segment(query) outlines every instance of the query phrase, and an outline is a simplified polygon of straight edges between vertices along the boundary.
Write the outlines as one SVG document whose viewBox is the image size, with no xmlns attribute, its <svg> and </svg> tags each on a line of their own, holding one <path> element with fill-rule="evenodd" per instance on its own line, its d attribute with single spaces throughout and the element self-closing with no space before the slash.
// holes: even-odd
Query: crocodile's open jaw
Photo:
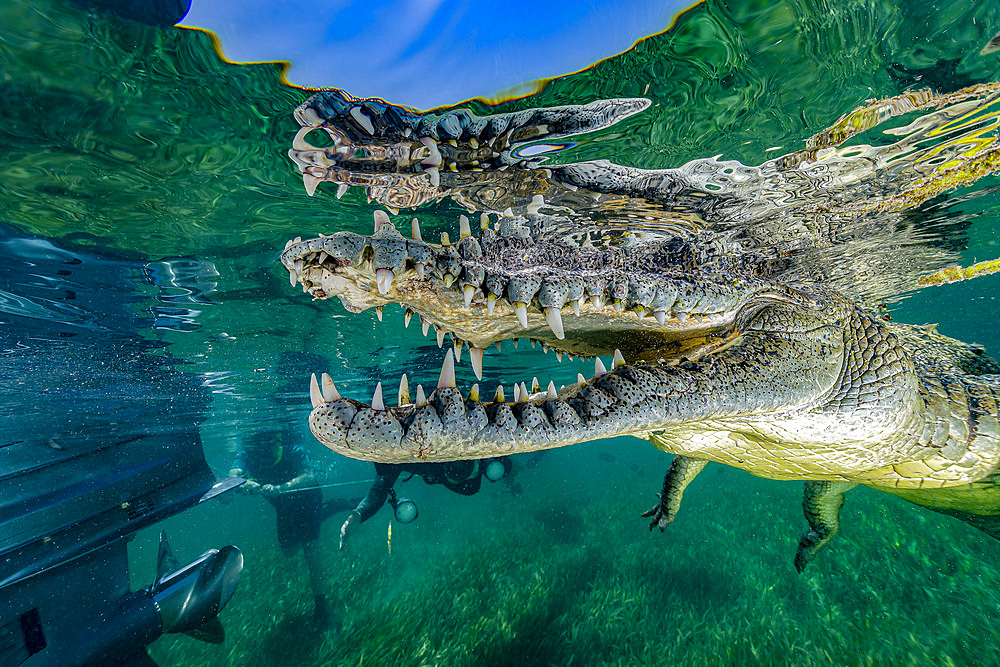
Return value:
<svg viewBox="0 0 1000 667">
<path fill-rule="evenodd" d="M 643 260 L 646 255 L 662 256 L 665 242 L 635 240 L 616 249 L 621 265 L 616 265 L 604 240 L 547 233 L 546 224 L 555 219 L 542 215 L 482 217 L 478 235 L 473 236 L 468 218 L 461 217 L 458 242 L 433 244 L 422 241 L 417 220 L 412 220 L 413 239 L 403 239 L 384 212 L 375 212 L 375 233 L 369 237 L 346 232 L 304 241 L 290 241 L 281 257 L 292 282 L 316 298 L 338 297 L 349 311 L 358 312 L 375 307 L 381 319 L 383 306 L 396 301 L 404 310 L 407 327 L 414 312 L 420 319 L 426 335 L 432 326 L 441 345 L 448 333 L 458 348 L 468 345 L 477 378 L 482 379 L 482 354 L 490 345 L 526 338 L 562 353 L 585 357 L 613 354 L 617 348 L 632 361 L 682 359 L 710 341 L 728 338 L 738 312 L 757 300 L 786 298 L 800 300 L 804 297 L 763 281 L 729 277 L 723 281 L 713 276 L 654 267 Z M 640 269 L 625 270 L 626 263 Z"/>
</svg>

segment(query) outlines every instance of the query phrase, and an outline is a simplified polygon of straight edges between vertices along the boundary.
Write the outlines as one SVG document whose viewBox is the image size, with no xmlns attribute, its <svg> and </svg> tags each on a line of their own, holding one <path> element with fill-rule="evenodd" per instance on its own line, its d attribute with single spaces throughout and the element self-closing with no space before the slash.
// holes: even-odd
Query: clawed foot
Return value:
<svg viewBox="0 0 1000 667">
<path fill-rule="evenodd" d="M 649 527 L 651 532 L 653 528 L 658 526 L 661 532 L 665 531 L 666 526 L 672 522 L 674 515 L 667 506 L 663 494 L 658 493 L 659 502 L 652 508 L 642 514 L 642 517 L 652 517 Z"/>
</svg>

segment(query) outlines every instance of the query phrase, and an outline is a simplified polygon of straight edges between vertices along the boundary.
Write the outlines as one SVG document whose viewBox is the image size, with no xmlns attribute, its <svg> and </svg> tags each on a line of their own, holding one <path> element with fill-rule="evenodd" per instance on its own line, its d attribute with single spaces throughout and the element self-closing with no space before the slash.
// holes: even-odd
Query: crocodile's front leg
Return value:
<svg viewBox="0 0 1000 667">
<path fill-rule="evenodd" d="M 643 517 L 652 517 L 649 527 L 651 531 L 657 525 L 662 533 L 666 526 L 672 522 L 680 506 L 684 490 L 688 485 L 704 468 L 709 461 L 676 454 L 664 478 L 662 490 L 658 495 L 659 501 L 654 507 L 642 514 Z"/>
<path fill-rule="evenodd" d="M 800 574 L 813 559 L 820 548 L 824 546 L 835 536 L 839 529 L 839 513 L 844 501 L 844 494 L 858 484 L 848 482 L 826 481 L 805 481 L 803 510 L 811 529 L 801 537 L 794 561 L 796 569 Z"/>
</svg>

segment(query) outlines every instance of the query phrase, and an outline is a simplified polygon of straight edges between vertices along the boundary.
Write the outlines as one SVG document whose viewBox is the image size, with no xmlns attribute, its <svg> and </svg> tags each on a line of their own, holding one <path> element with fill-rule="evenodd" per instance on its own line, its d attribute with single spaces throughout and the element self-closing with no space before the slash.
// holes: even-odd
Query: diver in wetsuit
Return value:
<svg viewBox="0 0 1000 667">
<path fill-rule="evenodd" d="M 393 487 L 401 474 L 409 473 L 410 477 L 419 476 L 428 484 L 440 484 L 458 494 L 469 496 L 479 492 L 483 475 L 492 481 L 498 481 L 511 473 L 512 464 L 508 456 L 497 458 L 455 461 L 443 463 L 418 463 L 396 464 L 374 463 L 376 478 L 369 492 L 349 515 L 341 527 L 339 548 L 343 549 L 346 539 L 356 526 L 373 516 L 387 500 L 394 509 L 396 519 L 402 523 L 409 523 L 417 517 L 417 510 L 414 501 L 398 498 Z"/>
<path fill-rule="evenodd" d="M 238 489 L 244 493 L 258 494 L 266 498 L 275 508 L 279 544 L 285 556 L 289 557 L 298 545 L 302 545 L 314 597 L 314 625 L 324 629 L 330 627 L 332 619 L 330 598 L 319 552 L 318 541 L 321 525 L 326 513 L 321 490 L 317 488 L 314 470 L 305 449 L 295 441 L 294 433 L 286 430 L 273 430 L 253 434 L 243 440 L 229 472 L 232 477 L 244 477 L 248 480 Z"/>
</svg>

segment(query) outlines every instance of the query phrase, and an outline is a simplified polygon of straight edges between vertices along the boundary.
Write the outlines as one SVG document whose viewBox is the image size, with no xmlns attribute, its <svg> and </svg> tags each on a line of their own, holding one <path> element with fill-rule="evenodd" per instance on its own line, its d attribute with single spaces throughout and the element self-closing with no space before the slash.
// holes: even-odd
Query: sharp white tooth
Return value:
<svg viewBox="0 0 1000 667">
<path fill-rule="evenodd" d="M 483 376 L 482 364 L 483 364 L 484 349 L 470 344 L 469 351 L 471 364 L 477 379 L 482 380 Z"/>
<path fill-rule="evenodd" d="M 461 339 L 454 337 L 453 333 L 454 344 L 453 346 L 455 354 L 455 359 L 456 363 L 461 363 L 461 359 L 463 347 L 463 343 Z"/>
<path fill-rule="evenodd" d="M 441 347 L 442 349 L 445 335 L 445 331 L 441 329 L 435 328 L 436 332 L 437 342 L 440 349 Z"/>
<path fill-rule="evenodd" d="M 414 311 L 407 309 L 404 315 L 404 328 L 408 328 Z"/>
<path fill-rule="evenodd" d="M 322 394 L 323 398 L 326 402 L 330 402 L 338 400 L 341 400 L 341 397 L 328 373 L 322 373 Z"/>
<path fill-rule="evenodd" d="M 595 378 L 600 377 L 606 374 L 607 370 L 603 362 L 600 357 L 596 357 L 595 362 Z"/>
<path fill-rule="evenodd" d="M 414 217 L 411 222 L 411 234 L 413 240 L 422 241 L 422 239 L 418 219 Z"/>
<path fill-rule="evenodd" d="M 416 269 L 418 276 L 419 280 L 425 280 L 425 268 L 423 264 L 417 264 Z"/>
<path fill-rule="evenodd" d="M 557 394 L 555 386 L 553 381 L 550 381 L 549 386 L 548 384 L 546 399 L 550 401 L 553 401 L 557 399 Z"/>
<path fill-rule="evenodd" d="M 377 385 L 372 398 L 371 404 L 371 408 L 374 410 L 381 411 L 385 409 L 382 392 L 382 385 L 380 381 Z"/>
<path fill-rule="evenodd" d="M 599 309 L 603 307 L 603 298 L 599 295 L 594 295 L 593 298 L 593 304 L 595 308 Z"/>
<path fill-rule="evenodd" d="M 318 255 L 318 259 L 316 263 L 321 264 L 326 261 L 325 260 L 329 258 L 329 255 L 324 251 L 320 251 Z"/>
<path fill-rule="evenodd" d="M 353 118 L 371 135 L 375 135 L 375 129 L 371 120 L 362 110 L 361 107 L 356 106 L 351 108 L 350 113 Z"/>
<path fill-rule="evenodd" d="M 524 382 L 521 382 L 519 386 L 520 386 L 520 393 L 522 401 L 527 401 L 529 394 Z"/>
<path fill-rule="evenodd" d="M 386 206 L 386 209 L 394 215 L 398 215 L 399 211 L 399 209 L 394 207 Z"/>
<path fill-rule="evenodd" d="M 614 309 L 618 312 L 622 312 L 623 308 L 623 304 L 621 300 L 615 299 L 613 305 Z"/>
<path fill-rule="evenodd" d="M 488 293 L 486 299 L 487 309 L 488 315 L 494 315 L 495 305 L 497 300 L 497 296 L 491 293 Z"/>
<path fill-rule="evenodd" d="M 471 237 L 471 230 L 469 218 L 464 215 L 460 215 L 460 239 Z"/>
<path fill-rule="evenodd" d="M 503 387 L 502 385 L 498 385 L 495 393 L 494 402 L 499 403 L 506 403 Z"/>
<path fill-rule="evenodd" d="M 382 225 L 391 224 L 388 216 L 386 212 L 381 210 L 376 210 L 373 215 L 374 221 L 374 233 L 377 233 Z"/>
<path fill-rule="evenodd" d="M 447 232 L 446 231 L 441 233 L 441 244 L 442 246 L 446 246 L 450 245 L 450 238 Z"/>
<path fill-rule="evenodd" d="M 503 216 L 506 217 L 513 217 L 513 212 L 511 207 L 507 207 L 503 212 Z"/>
<path fill-rule="evenodd" d="M 661 325 L 665 325 L 666 315 L 665 311 L 661 310 L 653 311 L 653 316 L 656 321 Z"/>
<path fill-rule="evenodd" d="M 442 282 L 444 287 L 448 288 L 453 284 L 455 280 L 455 276 L 450 273 L 445 273 L 442 277 Z"/>
<path fill-rule="evenodd" d="M 490 223 L 489 216 L 485 213 L 481 213 L 480 220 L 481 230 L 485 230 L 488 229 Z"/>
<path fill-rule="evenodd" d="M 674 314 L 680 323 L 685 323 L 688 318 L 688 314 L 683 311 L 679 311 Z"/>
<path fill-rule="evenodd" d="M 634 311 L 636 315 L 637 320 L 641 321 L 642 320 L 643 320 L 646 315 L 645 309 L 640 308 L 642 307 L 638 307 Z"/>
<path fill-rule="evenodd" d="M 576 317 L 580 315 L 581 300 L 575 300 L 571 302 L 571 307 L 573 312 Z"/>
<path fill-rule="evenodd" d="M 310 395 L 312 406 L 315 409 L 325 402 L 318 385 L 315 373 L 311 374 L 310 387 Z"/>
<path fill-rule="evenodd" d="M 527 208 L 526 213 L 530 215 L 538 213 L 541 208 L 545 204 L 543 195 L 537 194 L 532 197 L 532 201 L 528 204 Z"/>
<path fill-rule="evenodd" d="M 425 337 L 427 336 L 430 324 L 429 321 L 425 320 L 421 317 L 421 322 L 422 332 Z"/>
<path fill-rule="evenodd" d="M 523 303 L 519 303 L 515 305 L 514 311 L 518 321 L 523 328 L 527 328 L 528 326 L 526 309 L 526 305 Z"/>
<path fill-rule="evenodd" d="M 586 378 L 581 374 L 583 373 L 578 373 L 578 383 L 581 388 L 585 387 L 587 383 Z"/>
<path fill-rule="evenodd" d="M 430 137 L 421 137 L 420 140 L 429 150 L 429 156 L 421 161 L 421 165 L 426 165 L 432 167 L 438 167 L 442 162 L 442 156 L 435 140 Z"/>
<path fill-rule="evenodd" d="M 379 322 L 383 322 L 383 307 L 381 306 L 376 306 L 375 309 L 377 318 Z"/>
<path fill-rule="evenodd" d="M 615 369 L 626 364 L 623 356 L 619 349 L 615 349 L 612 365 L 612 369 Z"/>
<path fill-rule="evenodd" d="M 425 172 L 428 176 L 429 182 L 431 186 L 436 187 L 440 187 L 440 170 L 436 167 L 426 167 Z"/>
<path fill-rule="evenodd" d="M 475 295 L 476 291 L 475 287 L 471 285 L 465 285 L 463 288 L 463 292 L 465 304 L 465 308 L 469 308 Z"/>
<path fill-rule="evenodd" d="M 555 307 L 549 307 L 545 309 L 546 320 L 549 326 L 557 338 L 561 340 L 565 338 L 560 309 Z"/>
<path fill-rule="evenodd" d="M 520 387 L 516 382 L 513 387 L 513 403 L 517 404 L 521 402 L 521 392 Z"/>
<path fill-rule="evenodd" d="M 300 273 L 303 271 L 304 265 L 304 260 L 302 259 L 297 259 L 294 264 L 296 273 Z"/>
<path fill-rule="evenodd" d="M 557 361 L 561 363 L 563 359 L 563 354 L 562 352 L 557 350 L 555 354 Z"/>
<path fill-rule="evenodd" d="M 292 287 L 296 286 L 297 282 L 297 276 L 294 270 L 293 270 L 289 272 L 289 276 L 290 284 Z"/>
<path fill-rule="evenodd" d="M 469 401 L 480 402 L 480 392 L 478 384 L 474 384 L 470 390 L 469 397 Z"/>
<path fill-rule="evenodd" d="M 550 347 L 547 343 L 543 342 L 542 341 L 541 345 L 543 353 L 547 355 L 549 351 Z"/>
<path fill-rule="evenodd" d="M 308 173 L 303 173 L 303 183 L 308 196 L 313 196 L 318 185 L 323 179 Z"/>
<path fill-rule="evenodd" d="M 502 351 L 502 340 L 498 341 L 497 341 L 496 345 L 497 349 L 498 352 Z"/>
<path fill-rule="evenodd" d="M 533 376 L 531 386 L 531 394 L 538 393 L 540 390 L 540 384 L 537 378 Z"/>
<path fill-rule="evenodd" d="M 376 284 L 378 292 L 383 295 L 388 293 L 391 288 L 394 276 L 392 269 L 378 269 L 376 272 Z"/>
<path fill-rule="evenodd" d="M 519 341 L 521 339 L 517 338 L 513 338 L 513 344 L 515 351 L 518 347 Z M 499 341 L 498 343 L 498 349 L 499 347 Z"/>
<path fill-rule="evenodd" d="M 443 364 L 437 387 L 438 389 L 449 388 L 455 388 L 456 384 L 454 362 L 454 358 L 451 350 L 449 349 L 446 354 Z"/>
<path fill-rule="evenodd" d="M 284 249 L 285 250 L 286 250 L 293 245 L 293 242 L 290 238 L 286 243 Z"/>
<path fill-rule="evenodd" d="M 531 338 L 529 338 L 529 343 L 532 349 L 535 349 L 535 340 Z"/>
<path fill-rule="evenodd" d="M 342 183 L 338 185 L 338 188 L 336 194 L 336 199 L 341 199 L 345 193 L 346 194 L 350 187 L 346 184 Z"/>
<path fill-rule="evenodd" d="M 295 243 L 300 243 L 302 240 L 300 236 L 296 236 L 294 240 Z"/>
<path fill-rule="evenodd" d="M 415 400 L 414 405 L 419 408 L 425 406 L 427 403 L 424 391 L 422 385 L 418 385 L 416 391 Z"/>
<path fill-rule="evenodd" d="M 400 382 L 398 396 L 398 405 L 402 406 L 411 403 L 408 386 L 408 382 L 406 374 L 402 374 Z"/>
</svg>

